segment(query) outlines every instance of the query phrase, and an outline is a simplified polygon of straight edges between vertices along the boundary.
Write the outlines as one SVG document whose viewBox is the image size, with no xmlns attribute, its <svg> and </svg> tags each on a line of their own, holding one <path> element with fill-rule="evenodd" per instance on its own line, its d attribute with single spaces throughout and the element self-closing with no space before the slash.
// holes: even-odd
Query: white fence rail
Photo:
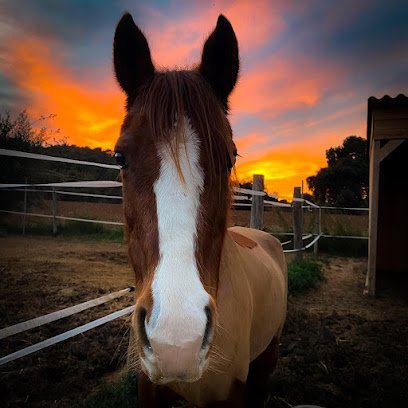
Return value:
<svg viewBox="0 0 408 408">
<path fill-rule="evenodd" d="M 98 298 L 85 302 L 51 313 L 23 322 L 4 328 L 0 330 L 0 339 L 15 335 L 69 316 L 99 305 L 106 303 L 115 299 L 121 297 L 134 290 L 134 286 L 129 286 L 128 288 L 102 296 Z M 24 348 L 0 358 L 0 365 L 2 365 L 23 357 L 68 339 L 123 316 L 130 314 L 134 311 L 134 306 L 129 306 L 83 325 L 47 339 Z"/>
<path fill-rule="evenodd" d="M 134 287 L 128 287 L 128 288 L 85 302 L 55 312 L 23 322 L 1 329 L 0 330 L 0 340 L 8 337 L 52 322 L 72 315 L 96 306 L 106 303 L 122 296 L 134 290 Z"/>
<path fill-rule="evenodd" d="M 0 358 L 0 365 L 2 365 L 46 348 L 85 332 L 121 317 L 129 314 L 134 311 L 134 306 L 130 306 L 120 310 L 112 313 L 108 315 L 73 329 L 40 342 L 19 350 L 15 352 Z"/>
<path fill-rule="evenodd" d="M 29 153 L 27 152 L 18 151 L 6 149 L 0 149 L 0 155 L 12 157 L 17 157 L 31 159 L 50 161 L 61 162 L 65 163 L 83 165 L 100 167 L 104 168 L 120 170 L 120 166 L 116 165 L 112 165 L 103 163 L 91 162 L 71 159 L 46 155 Z"/>
</svg>

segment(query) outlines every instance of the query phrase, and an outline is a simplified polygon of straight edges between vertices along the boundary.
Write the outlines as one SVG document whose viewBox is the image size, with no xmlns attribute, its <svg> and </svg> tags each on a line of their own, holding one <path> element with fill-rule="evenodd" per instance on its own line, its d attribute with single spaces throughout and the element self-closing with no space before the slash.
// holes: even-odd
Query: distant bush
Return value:
<svg viewBox="0 0 408 408">
<path fill-rule="evenodd" d="M 290 294 L 294 294 L 302 292 L 312 288 L 316 287 L 319 282 L 323 280 L 323 276 L 322 269 L 320 264 L 313 260 L 306 259 L 301 261 L 295 260 L 289 263 L 288 268 L 288 289 Z"/>
</svg>

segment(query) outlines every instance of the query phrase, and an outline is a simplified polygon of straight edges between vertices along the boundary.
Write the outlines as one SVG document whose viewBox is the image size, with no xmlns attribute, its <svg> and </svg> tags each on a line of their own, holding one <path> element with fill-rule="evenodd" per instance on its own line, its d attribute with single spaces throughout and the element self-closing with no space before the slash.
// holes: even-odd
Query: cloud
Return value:
<svg viewBox="0 0 408 408">
<path fill-rule="evenodd" d="M 147 17 L 146 24 L 135 20 L 142 30 L 146 33 L 154 60 L 158 66 L 170 67 L 179 66 L 190 66 L 199 62 L 203 44 L 205 40 L 215 27 L 217 19 L 219 14 L 224 14 L 230 21 L 238 38 L 241 54 L 248 55 L 253 51 L 272 41 L 286 27 L 282 16 L 276 13 L 268 0 L 257 0 L 251 3 L 245 0 L 233 1 L 220 1 L 214 1 L 210 7 L 203 7 L 203 1 L 199 5 L 191 6 L 190 13 L 185 12 L 178 15 L 167 14 L 167 10 L 162 10 L 152 6 L 139 6 L 139 12 Z"/>
<path fill-rule="evenodd" d="M 234 140 L 239 154 L 242 151 L 248 152 L 255 148 L 265 145 L 268 141 L 268 139 L 265 135 L 258 133 L 251 133 L 242 137 L 236 138 Z"/>
<path fill-rule="evenodd" d="M 321 100 L 323 96 L 335 86 L 337 81 L 341 80 L 346 75 L 341 67 L 328 63 L 323 66 L 317 62 L 303 55 L 299 55 L 292 59 L 287 59 L 284 55 L 276 54 L 264 61 L 260 61 L 253 69 L 243 73 L 236 89 L 232 95 L 231 102 L 233 109 L 239 113 L 249 113 L 272 118 L 284 112 L 301 108 L 308 108 L 316 106 Z"/>
<path fill-rule="evenodd" d="M 94 81 L 96 76 L 108 76 L 111 72 L 112 45 L 115 27 L 121 16 L 126 9 L 127 2 L 118 2 L 94 0 L 81 1 L 63 0 L 54 1 L 50 0 L 33 1 L 17 0 L 1 0 L 0 5 L 0 44 L 6 44 L 17 39 L 29 44 L 32 37 L 40 39 L 52 49 L 52 55 L 57 57 L 61 65 L 70 71 L 75 77 L 85 77 L 90 82 Z"/>
<path fill-rule="evenodd" d="M 232 2 L 225 10 L 225 14 L 230 20 L 236 33 L 242 53 L 250 52 L 252 49 L 261 47 L 268 43 L 270 44 L 280 34 L 285 30 L 286 26 L 283 16 L 279 13 L 279 9 L 268 0 L 251 2 L 244 0 Z"/>
<path fill-rule="evenodd" d="M 8 78 L 4 74 L 0 72 L 0 115 L 2 110 L 7 111 L 13 114 L 20 112 L 19 106 L 24 103 L 24 96 L 20 89 Z"/>
<path fill-rule="evenodd" d="M 368 87 L 374 84 L 385 86 L 388 78 L 401 74 L 408 63 L 408 50 L 406 42 L 408 35 L 408 8 L 405 0 L 397 0 L 386 3 L 378 1 L 363 0 L 356 2 L 351 0 L 340 2 L 313 2 L 299 12 L 286 14 L 287 30 L 290 34 L 282 38 L 280 49 L 285 51 L 286 56 L 290 59 L 296 58 L 299 53 L 308 55 L 311 60 L 318 61 L 324 66 L 328 62 L 343 67 L 347 75 L 348 82 L 344 85 L 349 88 L 364 85 Z"/>
<path fill-rule="evenodd" d="M 58 114 L 52 124 L 47 124 L 60 129 L 61 135 L 66 137 L 72 143 L 94 147 L 112 148 L 119 133 L 119 129 L 124 112 L 124 98 L 111 77 L 102 79 L 98 86 L 94 86 L 73 76 L 50 49 L 48 42 L 32 37 L 29 44 L 16 39 L 15 41 L 9 44 L 9 58 L 11 63 L 9 67 L 3 67 L 7 74 L 19 88 L 24 90 L 29 116 L 35 118 L 52 113 Z"/>
<path fill-rule="evenodd" d="M 66 43 L 78 45 L 86 43 L 89 39 L 98 37 L 107 27 L 114 28 L 114 24 L 117 19 L 122 13 L 127 4 L 119 5 L 115 2 L 111 2 L 96 0 L 79 1 L 65 0 L 45 0 L 32 2 L 23 0 L 2 0 L 0 3 L 0 10 L 3 23 L 13 27 L 14 32 L 27 33 L 36 33 L 37 36 L 44 38 L 50 38 L 61 43 Z"/>
</svg>

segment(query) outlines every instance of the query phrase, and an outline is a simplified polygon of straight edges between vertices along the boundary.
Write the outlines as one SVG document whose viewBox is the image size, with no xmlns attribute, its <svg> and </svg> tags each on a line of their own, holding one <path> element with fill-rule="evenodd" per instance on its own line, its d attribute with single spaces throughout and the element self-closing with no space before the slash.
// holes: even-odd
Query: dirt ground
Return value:
<svg viewBox="0 0 408 408">
<path fill-rule="evenodd" d="M 408 297 L 401 285 L 381 284 L 376 299 L 368 299 L 362 295 L 366 263 L 364 259 L 330 258 L 324 260 L 325 281 L 315 290 L 289 299 L 287 323 L 283 335 L 278 366 L 272 378 L 268 407 L 286 408 L 298 404 L 315 404 L 324 407 L 405 407 L 408 400 Z M 132 272 L 127 262 L 125 245 L 119 243 L 49 238 L 17 237 L 0 237 L 0 328 L 91 299 L 132 285 Z M 125 364 L 128 318 L 121 318 L 101 327 L 16 361 L 0 366 L 0 398 L 4 407 L 24 406 L 31 407 L 67 407 L 95 391 L 100 384 L 120 369 Z M 122 298 L 43 327 L 0 341 L 1 357 L 12 352 L 132 304 L 132 294 Z"/>
</svg>

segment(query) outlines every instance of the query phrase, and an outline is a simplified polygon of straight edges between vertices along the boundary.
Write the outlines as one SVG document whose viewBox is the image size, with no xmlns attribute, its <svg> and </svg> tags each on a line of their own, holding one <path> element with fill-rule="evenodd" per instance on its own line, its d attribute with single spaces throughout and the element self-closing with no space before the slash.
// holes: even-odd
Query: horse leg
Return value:
<svg viewBox="0 0 408 408">
<path fill-rule="evenodd" d="M 264 407 L 264 403 L 268 392 L 268 382 L 270 374 L 273 372 L 276 366 L 278 358 L 279 338 L 275 336 L 264 352 L 251 362 L 247 382 L 247 406 L 253 408 L 260 407 Z"/>
</svg>

